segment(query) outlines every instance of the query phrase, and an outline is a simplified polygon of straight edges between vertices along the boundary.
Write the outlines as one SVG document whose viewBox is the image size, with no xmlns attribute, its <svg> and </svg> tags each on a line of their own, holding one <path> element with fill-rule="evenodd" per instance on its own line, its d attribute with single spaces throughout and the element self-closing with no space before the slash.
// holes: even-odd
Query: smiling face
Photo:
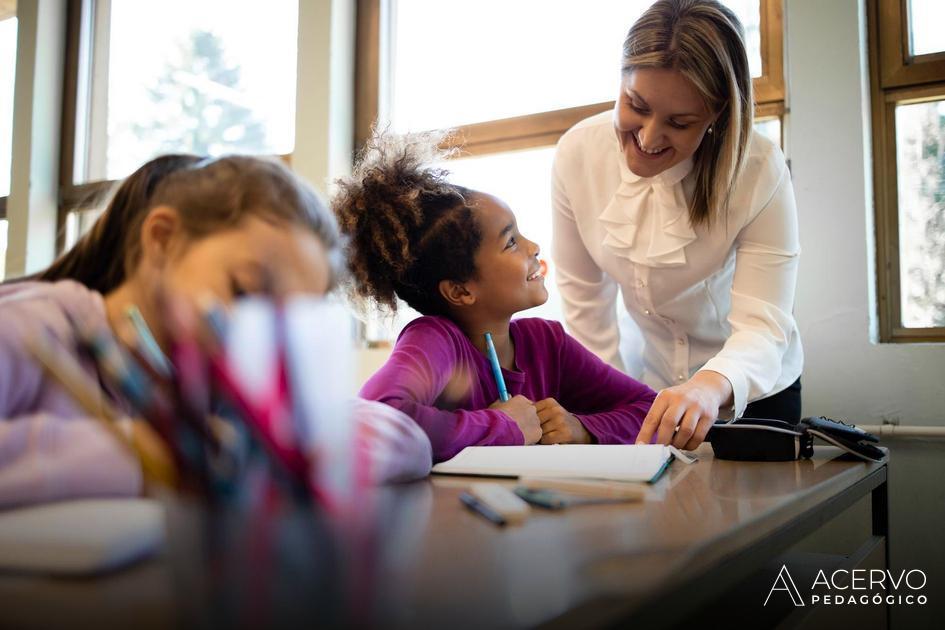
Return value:
<svg viewBox="0 0 945 630">
<path fill-rule="evenodd" d="M 699 147 L 708 128 L 715 118 L 715 114 L 709 110 L 695 86 L 677 70 L 640 68 L 627 73 L 624 77 L 615 107 L 615 128 L 628 168 L 639 177 L 653 177 L 691 157 Z"/>
<path fill-rule="evenodd" d="M 476 278 L 465 283 L 467 289 L 476 301 L 471 305 L 487 317 L 504 318 L 520 311 L 544 304 L 549 299 L 538 258 L 539 246 L 526 238 L 519 232 L 514 214 L 503 201 L 490 195 L 476 192 L 472 202 L 482 235 L 482 242 L 475 256 Z"/>
</svg>

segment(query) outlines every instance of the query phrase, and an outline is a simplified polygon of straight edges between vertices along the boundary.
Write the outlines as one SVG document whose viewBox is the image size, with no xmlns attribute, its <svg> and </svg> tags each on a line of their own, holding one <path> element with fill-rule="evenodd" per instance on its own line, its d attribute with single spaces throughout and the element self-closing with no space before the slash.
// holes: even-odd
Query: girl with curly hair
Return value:
<svg viewBox="0 0 945 630">
<path fill-rule="evenodd" d="M 497 197 L 450 183 L 446 172 L 431 166 L 438 158 L 436 138 L 429 136 L 396 137 L 382 135 L 374 137 L 351 177 L 341 180 L 332 205 L 347 238 L 354 296 L 395 311 L 399 299 L 424 315 L 405 326 L 388 361 L 365 385 L 360 396 L 389 404 L 414 418 L 431 439 L 434 461 L 447 460 L 466 446 L 577 443 L 633 443 L 656 393 L 600 360 L 565 332 L 559 322 L 535 318 L 512 319 L 513 315 L 546 302 L 548 296 L 538 258 L 539 247 L 520 233 L 512 210 Z M 502 402 L 487 356 L 485 333 L 491 333 L 510 399 Z"/>
</svg>

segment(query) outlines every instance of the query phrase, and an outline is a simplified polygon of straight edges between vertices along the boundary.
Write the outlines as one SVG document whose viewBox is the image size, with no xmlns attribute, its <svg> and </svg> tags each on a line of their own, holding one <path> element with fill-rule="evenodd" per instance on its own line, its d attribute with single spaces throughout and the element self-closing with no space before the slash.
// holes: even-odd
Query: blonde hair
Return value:
<svg viewBox="0 0 945 630">
<path fill-rule="evenodd" d="M 752 85 L 742 26 L 732 11 L 715 0 L 657 0 L 630 28 L 623 46 L 622 72 L 626 74 L 641 68 L 676 69 L 693 84 L 704 99 L 707 107 L 718 115 L 694 156 L 695 189 L 689 210 L 691 224 L 710 224 L 714 218 L 725 214 L 737 179 L 745 163 L 753 122 Z"/>
</svg>

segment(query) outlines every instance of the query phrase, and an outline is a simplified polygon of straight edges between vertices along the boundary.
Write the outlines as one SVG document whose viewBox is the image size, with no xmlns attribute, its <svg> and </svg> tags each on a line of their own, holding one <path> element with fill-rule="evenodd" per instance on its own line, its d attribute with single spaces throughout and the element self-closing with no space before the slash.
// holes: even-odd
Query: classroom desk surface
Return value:
<svg viewBox="0 0 945 630">
<path fill-rule="evenodd" d="M 603 626 L 629 620 L 668 626 L 746 576 L 867 494 L 873 492 L 873 532 L 885 536 L 886 466 L 838 458 L 839 450 L 818 446 L 813 460 L 777 463 L 715 461 L 707 444 L 696 451 L 701 461 L 690 466 L 675 461 L 642 503 L 582 506 L 560 511 L 535 510 L 525 524 L 499 528 L 464 508 L 457 497 L 472 479 L 434 476 L 424 481 L 379 489 L 377 496 L 379 533 L 365 570 L 373 577 L 358 588 L 359 614 L 379 627 L 472 627 L 483 628 Z M 37 627 L 61 617 L 93 622 L 134 620 L 137 628 L 224 624 L 243 617 L 247 607 L 239 594 L 208 595 L 204 588 L 203 538 L 196 534 L 192 511 L 170 506 L 170 548 L 159 557 L 120 572 L 92 579 L 72 580 L 0 575 L 0 619 Z M 279 565 L 286 574 L 280 583 L 291 584 L 296 594 L 270 598 L 269 605 L 293 610 L 273 618 L 289 624 L 318 614 L 298 604 L 305 594 L 331 591 L 332 579 L 308 570 L 312 564 L 332 564 L 298 559 Z M 238 565 L 258 568 L 258 559 L 242 545 Z M 243 612 L 209 618 L 208 611 L 236 603 Z M 293 534 L 287 533 L 282 541 L 291 551 Z"/>
</svg>

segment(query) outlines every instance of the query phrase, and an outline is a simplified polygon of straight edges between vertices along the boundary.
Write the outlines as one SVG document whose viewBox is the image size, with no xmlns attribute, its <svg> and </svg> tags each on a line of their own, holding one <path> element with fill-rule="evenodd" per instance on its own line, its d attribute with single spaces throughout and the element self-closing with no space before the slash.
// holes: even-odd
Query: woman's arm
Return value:
<svg viewBox="0 0 945 630">
<path fill-rule="evenodd" d="M 732 331 L 719 353 L 707 362 L 702 369 L 722 374 L 731 384 L 735 417 L 741 416 L 749 401 L 769 393 L 781 375 L 782 360 L 796 330 L 793 312 L 800 249 L 795 201 L 789 172 L 782 159 L 783 166 L 775 192 L 754 219 L 743 228 L 736 240 L 736 263 L 731 294 L 731 309 L 728 318 Z"/>
<path fill-rule="evenodd" d="M 557 285 L 561 295 L 565 320 L 570 331 L 581 344 L 611 365 L 622 370 L 623 366 L 619 351 L 619 333 L 616 310 L 617 284 L 599 268 L 588 253 L 578 229 L 564 183 L 565 163 L 560 146 L 554 162 L 552 178 L 552 210 L 553 220 L 552 255 Z"/>
<path fill-rule="evenodd" d="M 641 429 L 640 440 L 649 442 L 655 434 L 658 442 L 690 449 L 700 444 L 722 408 L 734 407 L 735 418 L 742 414 L 749 401 L 769 393 L 781 374 L 782 360 L 796 330 L 792 314 L 800 249 L 795 201 L 789 173 L 782 156 L 777 152 L 778 159 L 768 159 L 769 172 L 760 174 L 759 179 L 774 182 L 773 186 L 757 186 L 756 193 L 774 190 L 764 199 L 756 200 L 761 209 L 741 231 L 736 240 L 736 265 L 731 295 L 731 309 L 728 319 L 733 331 L 717 355 L 708 361 L 687 383 L 661 390 Z"/>
</svg>

